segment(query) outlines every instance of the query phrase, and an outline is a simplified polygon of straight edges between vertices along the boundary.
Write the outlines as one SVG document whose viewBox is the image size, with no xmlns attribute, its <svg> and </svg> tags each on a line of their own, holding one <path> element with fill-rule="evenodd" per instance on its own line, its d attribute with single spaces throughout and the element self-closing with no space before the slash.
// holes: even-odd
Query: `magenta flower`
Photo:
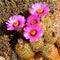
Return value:
<svg viewBox="0 0 60 60">
<path fill-rule="evenodd" d="M 19 15 L 15 15 L 11 17 L 10 17 L 8 22 L 6 22 L 7 26 L 7 30 L 15 30 L 23 27 L 25 22 L 25 20 L 24 16 Z"/>
<path fill-rule="evenodd" d="M 37 25 L 40 21 L 40 17 L 39 16 L 31 15 L 27 18 L 27 25 Z"/>
<path fill-rule="evenodd" d="M 33 15 L 36 15 L 43 16 L 48 14 L 49 12 L 49 8 L 47 4 L 40 3 L 36 3 L 35 5 L 34 3 L 30 9 L 30 13 Z"/>
<path fill-rule="evenodd" d="M 24 36 L 26 39 L 30 39 L 31 42 L 39 40 L 37 39 L 40 38 L 43 34 L 42 28 L 38 25 L 34 25 L 32 26 L 27 26 L 24 30 Z"/>
</svg>

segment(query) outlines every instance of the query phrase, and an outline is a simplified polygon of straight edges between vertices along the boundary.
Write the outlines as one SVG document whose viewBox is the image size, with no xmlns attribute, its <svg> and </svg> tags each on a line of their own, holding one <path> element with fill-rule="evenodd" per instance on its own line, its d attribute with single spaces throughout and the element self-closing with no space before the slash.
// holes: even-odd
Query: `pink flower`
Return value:
<svg viewBox="0 0 60 60">
<path fill-rule="evenodd" d="M 27 25 L 37 25 L 40 21 L 40 17 L 39 16 L 31 15 L 27 18 Z"/>
<path fill-rule="evenodd" d="M 30 26 L 32 25 L 28 26 L 24 29 L 24 36 L 26 39 L 30 39 L 31 42 L 36 41 L 40 38 L 43 34 L 42 28 L 38 25 L 36 25 Z"/>
<path fill-rule="evenodd" d="M 30 13 L 33 15 L 36 15 L 43 16 L 48 14 L 49 12 L 49 8 L 47 4 L 40 3 L 36 3 L 35 5 L 34 3 L 30 9 Z"/>
<path fill-rule="evenodd" d="M 8 22 L 6 22 L 7 26 L 7 30 L 15 30 L 23 27 L 25 22 L 25 20 L 24 16 L 19 15 L 15 15 L 10 17 Z"/>
</svg>

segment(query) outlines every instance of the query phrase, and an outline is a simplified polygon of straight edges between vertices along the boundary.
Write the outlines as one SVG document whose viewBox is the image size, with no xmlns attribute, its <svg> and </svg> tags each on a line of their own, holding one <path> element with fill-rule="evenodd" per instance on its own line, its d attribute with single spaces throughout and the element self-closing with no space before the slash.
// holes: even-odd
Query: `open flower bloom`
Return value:
<svg viewBox="0 0 60 60">
<path fill-rule="evenodd" d="M 19 15 L 15 15 L 11 17 L 10 17 L 8 22 L 6 22 L 7 26 L 7 30 L 15 30 L 23 27 L 25 22 L 25 20 L 24 16 Z"/>
<path fill-rule="evenodd" d="M 31 42 L 36 41 L 40 38 L 43 34 L 42 28 L 38 25 L 34 25 L 32 26 L 28 26 L 25 28 L 24 29 L 24 36 L 26 39 L 30 39 Z"/>
<path fill-rule="evenodd" d="M 47 4 L 40 3 L 36 3 L 35 5 L 34 3 L 30 9 L 30 13 L 33 15 L 43 16 L 48 14 L 49 12 L 49 8 Z"/>
<path fill-rule="evenodd" d="M 40 17 L 39 16 L 31 15 L 27 18 L 27 25 L 35 25 L 39 23 L 40 21 Z"/>
</svg>

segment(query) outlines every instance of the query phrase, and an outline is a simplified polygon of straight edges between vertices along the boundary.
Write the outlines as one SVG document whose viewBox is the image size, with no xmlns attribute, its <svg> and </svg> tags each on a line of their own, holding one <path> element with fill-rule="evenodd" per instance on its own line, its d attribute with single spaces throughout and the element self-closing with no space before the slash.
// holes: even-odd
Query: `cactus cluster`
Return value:
<svg viewBox="0 0 60 60">
<path fill-rule="evenodd" d="M 52 18 L 51 14 L 52 15 L 53 14 L 50 10 L 51 10 L 48 4 L 40 2 L 41 3 L 37 3 L 33 4 L 29 9 L 28 7 L 29 16 L 27 12 L 27 16 L 28 15 L 26 18 L 24 14 L 23 16 L 18 14 L 17 14 L 10 17 L 8 22 L 6 22 L 7 26 L 7 30 L 12 30 L 10 31 L 14 30 L 13 31 L 15 30 L 18 31 L 18 32 L 20 36 L 19 38 L 22 38 L 18 40 L 17 38 L 18 42 L 15 46 L 15 51 L 18 56 L 21 60 L 44 60 L 44 57 L 47 58 L 45 60 L 57 60 L 58 59 L 59 60 L 60 58 L 58 57 L 60 57 L 58 53 L 58 51 L 55 45 L 59 46 L 60 42 L 59 44 L 57 40 L 58 39 L 58 35 L 56 33 L 57 29 L 56 26 L 60 27 L 59 26 L 59 24 L 55 25 L 57 24 L 54 24 L 55 22 L 51 20 Z M 47 3 L 51 3 L 53 1 L 49 2 L 48 1 L 48 0 L 47 1 Z M 50 11 L 52 13 L 49 13 L 49 11 Z M 38 57 L 39 55 L 40 57 L 41 58 Z M 57 45 L 56 43 L 57 41 Z"/>
<path fill-rule="evenodd" d="M 20 59 L 21 58 L 23 60 L 28 60 L 34 57 L 34 53 L 28 43 L 24 42 L 22 43 L 20 43 L 16 44 L 15 49 L 16 52 Z"/>
</svg>

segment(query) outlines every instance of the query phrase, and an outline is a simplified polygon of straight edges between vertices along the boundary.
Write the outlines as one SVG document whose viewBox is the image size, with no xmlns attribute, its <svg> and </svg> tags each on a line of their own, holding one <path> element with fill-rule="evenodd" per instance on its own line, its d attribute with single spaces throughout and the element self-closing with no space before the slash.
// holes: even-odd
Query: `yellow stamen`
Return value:
<svg viewBox="0 0 60 60">
<path fill-rule="evenodd" d="M 30 33 L 33 37 L 34 36 L 38 33 L 37 32 L 34 28 L 33 31 L 32 29 Z"/>
<path fill-rule="evenodd" d="M 23 47 L 23 45 L 21 43 L 20 46 L 21 50 Z"/>
<path fill-rule="evenodd" d="M 13 23 L 14 28 L 15 27 L 19 26 L 20 22 L 18 21 L 17 21 Z"/>
<path fill-rule="evenodd" d="M 37 13 L 43 13 L 44 10 L 43 9 L 39 9 L 38 8 Z"/>
<path fill-rule="evenodd" d="M 32 20 L 30 24 L 32 25 L 37 23 L 37 21 L 36 20 Z"/>
</svg>

